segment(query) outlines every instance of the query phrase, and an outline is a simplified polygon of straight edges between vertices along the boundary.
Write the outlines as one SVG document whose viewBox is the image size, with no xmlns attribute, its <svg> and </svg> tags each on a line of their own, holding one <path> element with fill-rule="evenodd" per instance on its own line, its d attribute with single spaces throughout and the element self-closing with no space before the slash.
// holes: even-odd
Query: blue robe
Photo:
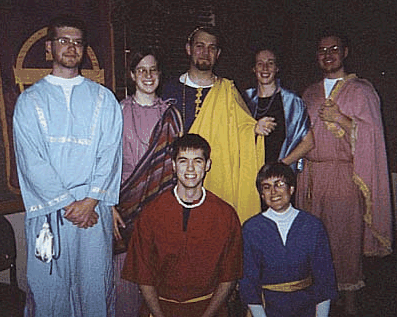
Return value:
<svg viewBox="0 0 397 317">
<path fill-rule="evenodd" d="M 122 150 L 122 117 L 121 108 L 114 96 L 108 89 L 85 78 L 73 87 L 69 108 L 62 87 L 51 83 L 45 77 L 19 95 L 14 114 L 14 135 L 19 181 L 26 210 L 25 227 L 27 243 L 27 273 L 29 290 L 26 315 L 47 316 L 100 316 L 111 316 L 113 298 L 112 245 L 112 221 L 111 206 L 118 203 L 121 174 Z M 100 201 L 95 210 L 99 216 L 98 223 L 89 229 L 80 229 L 64 218 L 64 207 L 75 201 L 84 199 L 86 196 Z M 44 223 L 48 218 L 44 215 L 51 215 L 50 223 L 54 237 L 54 254 L 56 259 L 49 263 L 42 262 L 35 257 L 35 241 Z"/>
<path fill-rule="evenodd" d="M 316 218 L 300 210 L 299 213 L 293 222 L 287 236 L 286 245 L 284 245 L 275 222 L 259 214 L 246 221 L 243 227 L 244 253 L 244 276 L 240 283 L 240 293 L 244 304 L 262 304 L 262 291 L 265 298 L 265 309 L 267 317 L 310 316 L 315 317 L 316 304 L 336 297 L 336 283 L 327 234 L 321 222 Z M 262 290 L 262 285 L 276 284 L 302 280 L 310 276 L 313 278 L 313 284 L 305 289 L 289 293 L 266 290 Z"/>
<path fill-rule="evenodd" d="M 286 157 L 302 140 L 308 132 L 310 127 L 310 120 L 305 106 L 301 98 L 294 93 L 283 88 L 280 88 L 285 117 L 286 136 L 279 155 L 279 159 Z M 257 88 L 251 88 L 244 91 L 243 98 L 253 115 L 258 104 L 258 93 Z M 297 168 L 297 163 L 294 163 L 290 165 L 295 171 Z"/>
</svg>

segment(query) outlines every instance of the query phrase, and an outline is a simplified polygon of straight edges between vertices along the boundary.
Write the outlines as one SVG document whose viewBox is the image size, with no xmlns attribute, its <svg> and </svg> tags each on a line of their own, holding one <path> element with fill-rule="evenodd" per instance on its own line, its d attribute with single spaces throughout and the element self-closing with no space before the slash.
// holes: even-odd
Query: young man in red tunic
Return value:
<svg viewBox="0 0 397 317">
<path fill-rule="evenodd" d="M 177 178 L 177 185 L 173 190 L 163 193 L 143 209 L 135 224 L 134 231 L 130 242 L 122 277 L 138 284 L 146 301 L 141 308 L 141 316 L 167 317 L 186 316 L 192 317 L 227 316 L 226 299 L 235 286 L 237 280 L 242 277 L 242 239 L 239 219 L 234 209 L 214 194 L 204 189 L 203 180 L 211 165 L 209 143 L 197 134 L 187 134 L 174 142 L 172 159 L 174 172 Z"/>
</svg>

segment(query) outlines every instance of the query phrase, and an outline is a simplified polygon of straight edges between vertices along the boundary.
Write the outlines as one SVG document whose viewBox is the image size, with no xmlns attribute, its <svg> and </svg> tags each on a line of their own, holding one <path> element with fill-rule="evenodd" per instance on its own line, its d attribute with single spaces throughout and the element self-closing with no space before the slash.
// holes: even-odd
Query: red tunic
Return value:
<svg viewBox="0 0 397 317">
<path fill-rule="evenodd" d="M 156 286 L 158 295 L 165 298 L 180 301 L 185 301 L 212 293 L 220 283 L 237 280 L 242 277 L 242 240 L 240 223 L 237 215 L 232 207 L 209 191 L 204 202 L 201 206 L 191 209 L 187 230 L 183 232 L 183 208 L 176 200 L 172 192 L 168 191 L 158 197 L 145 208 L 137 219 L 131 240 L 122 274 L 123 278 L 139 284 Z M 167 316 L 200 316 L 210 301 L 206 301 L 193 304 L 173 304 L 160 300 L 161 305 Z M 186 309 L 186 314 L 180 311 Z"/>
</svg>

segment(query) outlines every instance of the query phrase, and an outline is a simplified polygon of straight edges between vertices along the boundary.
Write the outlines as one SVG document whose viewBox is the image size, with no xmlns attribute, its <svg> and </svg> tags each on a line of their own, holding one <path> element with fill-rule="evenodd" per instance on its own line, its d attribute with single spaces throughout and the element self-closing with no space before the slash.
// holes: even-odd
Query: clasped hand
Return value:
<svg viewBox="0 0 397 317">
<path fill-rule="evenodd" d="M 322 121 L 334 122 L 338 121 L 341 117 L 341 113 L 338 106 L 333 100 L 329 99 L 327 99 L 322 105 L 318 111 L 319 116 Z"/>
<path fill-rule="evenodd" d="M 95 208 L 98 203 L 97 199 L 89 198 L 88 197 L 80 201 L 76 201 L 65 207 L 64 206 L 65 211 L 64 218 L 71 222 L 78 227 L 86 229 L 95 225 L 98 221 L 99 215 L 95 212 Z"/>
<path fill-rule="evenodd" d="M 256 134 L 268 136 L 271 132 L 273 132 L 277 124 L 275 121 L 275 118 L 271 117 L 263 117 L 257 121 L 255 128 L 255 132 Z"/>
</svg>

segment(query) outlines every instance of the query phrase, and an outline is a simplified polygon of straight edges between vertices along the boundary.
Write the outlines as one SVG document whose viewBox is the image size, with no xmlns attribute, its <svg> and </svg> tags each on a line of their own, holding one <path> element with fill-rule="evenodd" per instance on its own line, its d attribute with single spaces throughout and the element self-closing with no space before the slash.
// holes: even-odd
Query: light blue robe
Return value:
<svg viewBox="0 0 397 317">
<path fill-rule="evenodd" d="M 280 87 L 283 106 L 284 110 L 286 130 L 286 136 L 279 155 L 279 159 L 286 157 L 302 140 L 308 132 L 310 127 L 310 120 L 305 106 L 301 98 L 294 93 L 286 89 Z M 258 99 L 257 88 L 248 88 L 243 95 L 244 99 L 252 114 L 255 108 L 258 104 Z M 290 167 L 297 171 L 297 163 L 293 163 Z"/>
<path fill-rule="evenodd" d="M 61 86 L 53 85 L 44 78 L 26 90 L 19 96 L 14 113 L 14 138 L 19 180 L 26 211 L 25 228 L 27 243 L 27 274 L 30 293 L 28 297 L 25 315 L 44 316 L 112 316 L 113 305 L 112 234 L 112 216 L 110 207 L 118 203 L 121 174 L 122 150 L 122 117 L 121 108 L 114 96 L 108 89 L 87 79 L 73 87 L 69 109 Z M 89 229 L 79 229 L 63 217 L 64 207 L 77 200 L 83 200 L 86 196 L 99 200 L 96 210 L 99 216 L 98 223 Z M 60 258 L 48 263 L 41 262 L 34 255 L 36 238 L 48 214 L 51 214 L 51 226 L 54 237 L 54 253 Z"/>
</svg>

